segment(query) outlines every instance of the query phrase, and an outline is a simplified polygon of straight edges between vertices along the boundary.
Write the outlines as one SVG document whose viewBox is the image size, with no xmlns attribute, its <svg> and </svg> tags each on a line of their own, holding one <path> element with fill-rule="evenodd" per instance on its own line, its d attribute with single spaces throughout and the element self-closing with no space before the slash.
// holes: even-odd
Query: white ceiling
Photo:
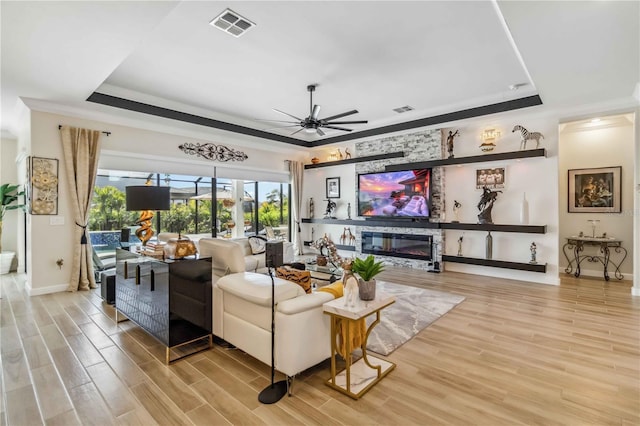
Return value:
<svg viewBox="0 0 640 426">
<path fill-rule="evenodd" d="M 566 108 L 621 99 L 632 101 L 633 92 L 640 79 L 640 3 L 607 1 L 541 2 L 440 1 L 386 2 L 246 2 L 242 1 L 126 2 L 19 2 L 1 1 L 0 8 L 2 29 L 1 72 L 2 129 L 15 132 L 18 96 L 68 106 L 107 111 L 115 109 L 84 101 L 95 91 L 262 130 L 278 125 L 261 120 L 289 120 L 273 107 L 302 118 L 309 115 L 308 83 L 319 84 L 313 101 L 321 106 L 320 118 L 354 109 L 360 112 L 344 120 L 369 120 L 369 124 L 345 126 L 359 131 L 537 94 L 547 107 Z M 207 24 L 228 7 L 258 25 L 237 39 Z M 391 109 L 410 104 L 415 110 L 399 115 Z M 310 141 L 321 139 L 315 134 L 297 133 L 294 137 Z M 295 128 L 268 131 L 289 136 Z M 508 85 L 528 83 L 514 92 Z M 327 131 L 327 137 L 343 134 L 339 131 Z"/>
</svg>

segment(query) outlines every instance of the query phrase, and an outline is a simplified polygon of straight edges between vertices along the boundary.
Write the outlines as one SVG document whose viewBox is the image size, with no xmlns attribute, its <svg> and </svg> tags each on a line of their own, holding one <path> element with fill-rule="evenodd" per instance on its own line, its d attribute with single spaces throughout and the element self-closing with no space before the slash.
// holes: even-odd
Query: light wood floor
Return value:
<svg viewBox="0 0 640 426">
<path fill-rule="evenodd" d="M 0 425 L 179 424 L 225 425 L 232 424 L 402 425 L 419 424 L 562 424 L 573 425 L 596 424 L 640 425 L 640 299 L 630 297 L 630 283 L 565 278 L 559 287 L 454 273 L 432 274 L 404 269 L 385 271 L 382 279 L 464 295 L 466 300 L 388 357 L 399 366 L 358 402 L 336 392 L 324 384 L 329 375 L 328 362 L 313 368 L 295 380 L 293 398 L 286 397 L 274 405 L 260 405 L 256 396 L 268 383 L 269 367 L 238 351 L 216 347 L 166 366 L 162 362 L 165 350 L 152 338 L 129 321 L 114 325 L 114 307 L 103 304 L 97 291 L 25 297 L 21 275 L 2 275 L 3 298 L 0 302 L 2 386 Z"/>
</svg>

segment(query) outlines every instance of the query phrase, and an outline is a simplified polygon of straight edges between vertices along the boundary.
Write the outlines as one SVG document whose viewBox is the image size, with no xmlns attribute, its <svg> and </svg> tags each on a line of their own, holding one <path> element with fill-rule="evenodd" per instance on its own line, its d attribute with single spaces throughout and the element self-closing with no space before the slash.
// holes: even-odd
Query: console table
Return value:
<svg viewBox="0 0 640 426">
<path fill-rule="evenodd" d="M 212 346 L 211 324 L 212 316 L 212 290 L 211 285 L 212 267 L 210 258 L 175 260 L 164 261 L 121 249 L 116 249 L 116 289 L 115 293 L 116 323 L 120 314 L 134 322 L 158 340 L 166 347 L 165 360 L 167 364 L 180 358 L 170 359 L 170 350 L 199 340 L 209 339 L 207 349 Z"/>
<path fill-rule="evenodd" d="M 592 263 L 596 263 L 600 262 L 603 266 L 603 275 L 605 280 L 609 282 L 609 265 L 613 266 L 614 276 L 620 281 L 624 278 L 619 268 L 627 256 L 627 250 L 622 245 L 622 241 L 616 238 L 586 237 L 573 236 L 566 238 L 567 242 L 563 247 L 563 252 L 568 262 L 565 272 L 569 274 L 573 273 L 575 277 L 579 277 L 581 273 L 581 263 L 585 260 Z M 585 246 L 591 246 L 598 247 L 597 253 L 593 254 L 584 254 Z M 612 260 L 611 255 L 612 249 L 617 258 L 622 258 L 618 261 Z"/>
<path fill-rule="evenodd" d="M 380 321 L 380 311 L 395 302 L 395 297 L 377 291 L 375 300 L 369 301 L 364 301 L 357 299 L 354 307 L 346 306 L 344 297 L 327 302 L 323 306 L 324 313 L 331 316 L 331 377 L 327 385 L 355 399 L 359 398 L 396 367 L 394 363 L 372 356 L 368 356 L 366 348 L 368 338 L 371 331 Z M 336 375 L 336 363 L 338 327 L 340 321 L 357 321 L 373 314 L 377 315 L 376 320 L 367 328 L 365 337 L 361 346 L 362 358 L 352 364 L 351 353 L 355 348 L 351 347 L 351 339 L 349 335 L 350 327 L 346 327 L 347 332 L 345 352 L 346 369 Z M 371 364 L 370 358 L 374 360 L 376 365 Z"/>
</svg>

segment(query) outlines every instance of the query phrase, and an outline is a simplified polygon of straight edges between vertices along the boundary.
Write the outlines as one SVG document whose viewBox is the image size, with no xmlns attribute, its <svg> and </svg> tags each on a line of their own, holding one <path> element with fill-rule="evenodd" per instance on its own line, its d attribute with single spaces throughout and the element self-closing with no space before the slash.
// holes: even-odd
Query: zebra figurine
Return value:
<svg viewBox="0 0 640 426">
<path fill-rule="evenodd" d="M 539 132 L 529 132 L 527 129 L 520 125 L 515 125 L 512 132 L 520 131 L 521 137 L 521 143 L 520 150 L 526 150 L 526 144 L 528 140 L 536 140 L 536 150 L 539 146 L 539 142 L 540 138 L 544 138 L 543 134 Z"/>
</svg>

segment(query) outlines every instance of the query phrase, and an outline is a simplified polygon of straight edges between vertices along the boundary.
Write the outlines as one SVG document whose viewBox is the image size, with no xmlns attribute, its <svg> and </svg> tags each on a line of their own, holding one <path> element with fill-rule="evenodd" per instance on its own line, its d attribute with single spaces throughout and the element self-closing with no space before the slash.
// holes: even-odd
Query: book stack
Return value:
<svg viewBox="0 0 640 426">
<path fill-rule="evenodd" d="M 147 256 L 153 257 L 157 259 L 163 260 L 164 256 L 164 250 L 165 242 L 148 242 L 143 250 L 143 254 Z"/>
</svg>

